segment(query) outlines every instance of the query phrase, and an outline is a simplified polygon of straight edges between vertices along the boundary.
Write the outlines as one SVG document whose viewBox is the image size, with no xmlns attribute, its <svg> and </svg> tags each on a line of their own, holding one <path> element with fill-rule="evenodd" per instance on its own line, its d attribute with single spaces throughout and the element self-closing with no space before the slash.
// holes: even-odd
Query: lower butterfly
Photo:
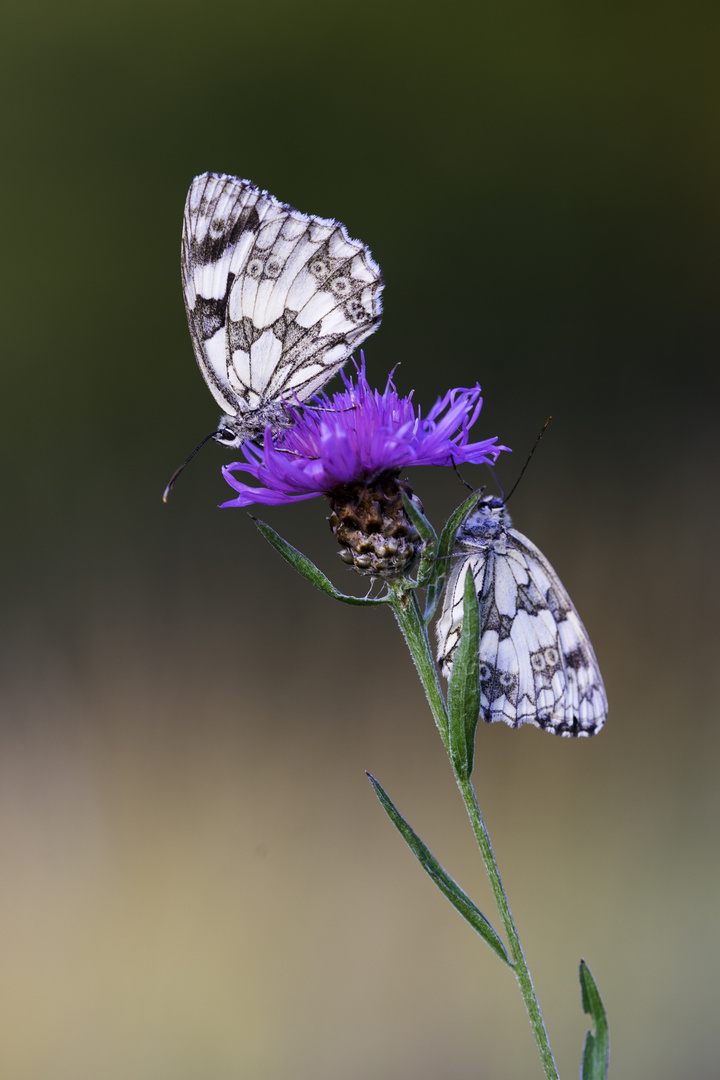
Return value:
<svg viewBox="0 0 720 1080">
<path fill-rule="evenodd" d="M 608 707 L 604 685 L 589 637 L 569 596 L 552 567 L 537 547 L 515 529 L 502 500 L 483 496 L 458 531 L 451 570 L 437 627 L 438 657 L 444 676 L 449 677 L 462 630 L 464 585 L 467 572 L 474 576 L 480 611 L 479 667 L 481 700 L 480 717 L 487 722 L 503 721 L 515 728 L 527 722 L 551 733 L 567 736 L 589 736 L 598 732 L 605 722 Z"/>
<path fill-rule="evenodd" d="M 319 390 L 342 366 L 355 347 L 377 328 L 381 318 L 382 274 L 365 243 L 351 239 L 342 223 L 301 213 L 249 182 L 232 176 L 206 173 L 193 179 L 185 204 L 181 257 L 183 288 L 191 337 L 198 366 L 223 413 L 215 439 L 228 447 L 240 447 L 245 439 L 261 437 L 268 424 L 275 430 L 289 424 L 284 405 L 303 402 Z"/>
</svg>

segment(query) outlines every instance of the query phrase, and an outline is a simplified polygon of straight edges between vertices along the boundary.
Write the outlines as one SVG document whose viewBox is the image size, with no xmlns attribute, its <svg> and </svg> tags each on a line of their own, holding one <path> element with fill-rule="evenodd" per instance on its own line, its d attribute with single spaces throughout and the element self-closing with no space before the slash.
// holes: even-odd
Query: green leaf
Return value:
<svg viewBox="0 0 720 1080">
<path fill-rule="evenodd" d="M 606 1080 L 609 1064 L 609 1031 L 606 1013 L 596 985 L 592 975 L 584 960 L 580 961 L 579 973 L 581 986 L 583 1011 L 592 1017 L 595 1032 L 588 1031 L 584 1046 L 581 1080 Z"/>
<path fill-rule="evenodd" d="M 438 540 L 437 535 L 431 523 L 408 496 L 403 491 L 403 502 L 405 511 L 424 542 L 417 577 L 417 586 L 426 587 L 433 579 L 437 572 L 437 562 L 435 557 Z"/>
<path fill-rule="evenodd" d="M 479 489 L 471 494 L 453 513 L 448 520 L 442 532 L 437 546 L 436 563 L 436 574 L 428 589 L 424 618 L 427 625 L 432 619 L 443 591 L 451 566 L 451 560 L 457 532 L 461 525 L 476 505 L 483 489 Z"/>
<path fill-rule="evenodd" d="M 404 490 L 402 493 L 404 508 L 408 516 L 417 530 L 421 538 L 429 542 L 437 542 L 437 535 L 430 521 L 408 495 Z"/>
<path fill-rule="evenodd" d="M 441 534 L 438 549 L 438 558 L 450 556 L 454 547 L 456 535 L 461 525 L 475 507 L 482 493 L 482 488 L 474 492 L 460 504 L 449 518 Z"/>
<path fill-rule="evenodd" d="M 368 773 L 368 777 L 383 808 L 418 860 L 430 877 L 459 913 L 501 959 L 510 967 L 514 967 L 500 938 L 490 923 L 467 895 L 449 875 L 400 814 L 384 790 L 375 778 Z"/>
<path fill-rule="evenodd" d="M 339 601 L 356 606 L 371 606 L 389 603 L 389 598 L 385 597 L 376 599 L 360 598 L 340 593 L 323 573 L 304 555 L 286 541 L 268 525 L 259 519 L 253 517 L 252 519 L 261 533 L 271 545 L 294 569 L 319 590 Z"/>
<path fill-rule="evenodd" d="M 461 777 L 469 778 L 473 771 L 475 736 L 480 708 L 479 652 L 480 624 L 478 599 L 473 575 L 469 567 L 465 576 L 463 606 L 463 618 L 461 638 L 454 656 L 448 690 L 450 748 L 454 766 Z"/>
</svg>

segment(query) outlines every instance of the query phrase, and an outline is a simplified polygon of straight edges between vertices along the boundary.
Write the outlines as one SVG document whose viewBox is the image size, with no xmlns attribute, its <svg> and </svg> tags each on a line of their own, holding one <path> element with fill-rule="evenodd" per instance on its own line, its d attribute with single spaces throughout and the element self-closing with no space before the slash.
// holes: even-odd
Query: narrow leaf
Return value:
<svg viewBox="0 0 720 1080">
<path fill-rule="evenodd" d="M 436 572 L 434 578 L 428 585 L 426 597 L 425 609 L 423 615 L 423 619 L 426 626 L 430 623 L 435 613 L 446 580 L 446 576 L 444 572 L 441 574 L 438 569 L 440 561 L 436 560 Z"/>
<path fill-rule="evenodd" d="M 438 547 L 438 557 L 442 558 L 451 555 L 455 542 L 456 535 L 461 525 L 475 507 L 482 493 L 482 488 L 473 493 L 457 507 L 446 523 L 442 531 Z"/>
<path fill-rule="evenodd" d="M 480 706 L 479 647 L 480 627 L 478 599 L 473 575 L 469 567 L 465 577 L 463 607 L 463 619 L 461 637 L 454 657 L 448 690 L 449 726 L 451 752 L 455 768 L 462 777 L 469 778 L 473 770 L 476 727 L 478 723 Z"/>
<path fill-rule="evenodd" d="M 581 960 L 579 972 L 581 986 L 583 1011 L 591 1016 L 595 1031 L 588 1031 L 584 1046 L 581 1080 L 606 1080 L 609 1066 L 609 1031 L 606 1013 L 596 985 L 592 975 L 584 960 Z"/>
<path fill-rule="evenodd" d="M 360 598 L 340 593 L 323 573 L 304 555 L 286 541 L 268 525 L 259 519 L 253 518 L 254 522 L 263 536 L 271 545 L 294 569 L 319 590 L 339 601 L 356 606 L 370 606 L 389 603 L 387 597 L 375 599 Z"/>
<path fill-rule="evenodd" d="M 437 547 L 436 562 L 436 574 L 428 589 L 425 612 L 424 616 L 426 624 L 432 619 L 443 591 L 451 566 L 451 558 L 455 542 L 456 534 L 462 523 L 476 505 L 483 489 L 479 489 L 471 494 L 451 515 L 442 531 Z"/>
<path fill-rule="evenodd" d="M 383 808 L 422 866 L 440 890 L 460 914 L 502 960 L 510 967 L 514 966 L 508 955 L 503 943 L 490 923 L 473 902 L 445 870 L 400 814 L 382 787 L 374 777 L 368 773 L 368 777 Z"/>
<path fill-rule="evenodd" d="M 435 557 L 438 540 L 437 535 L 431 523 L 408 496 L 403 491 L 403 502 L 405 511 L 424 542 L 417 577 L 417 586 L 426 587 L 434 578 L 437 572 L 437 561 Z"/>
<path fill-rule="evenodd" d="M 403 490 L 402 494 L 404 509 L 422 538 L 430 542 L 437 542 L 438 538 L 434 528 L 429 520 L 408 495 Z"/>
</svg>

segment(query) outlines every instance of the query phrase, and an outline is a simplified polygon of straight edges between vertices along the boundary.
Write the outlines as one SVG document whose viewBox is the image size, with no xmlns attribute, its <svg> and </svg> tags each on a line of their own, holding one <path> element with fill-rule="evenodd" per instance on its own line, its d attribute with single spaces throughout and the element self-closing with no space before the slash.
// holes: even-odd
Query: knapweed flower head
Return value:
<svg viewBox="0 0 720 1080">
<path fill-rule="evenodd" d="M 262 451 L 247 441 L 243 446 L 244 462 L 235 462 L 222 469 L 225 478 L 238 494 L 222 507 L 243 507 L 253 504 L 278 505 L 310 499 L 361 481 L 372 481 L 383 473 L 418 465 L 449 466 L 465 463 L 494 463 L 505 446 L 497 445 L 497 437 L 471 444 L 468 433 L 480 414 L 482 403 L 480 387 L 450 390 L 436 402 L 424 420 L 412 402 L 412 394 L 400 397 L 390 376 L 383 394 L 368 385 L 363 361 L 357 371 L 357 380 L 342 374 L 346 389 L 330 397 L 325 394 L 316 395 L 309 406 L 285 406 L 292 424 L 273 439 L 271 428 L 266 428 Z M 237 479 L 235 473 L 245 473 L 259 481 L 261 486 L 251 486 Z"/>
<path fill-rule="evenodd" d="M 494 463 L 504 446 L 497 444 L 497 437 L 470 443 L 470 431 L 483 407 L 480 388 L 450 390 L 438 400 L 424 419 L 412 401 L 412 394 L 400 397 L 390 375 L 383 393 L 368 386 L 363 359 L 354 379 L 343 374 L 345 389 L 331 397 L 320 393 L 306 406 L 285 405 L 292 424 L 274 436 L 270 428 L 265 431 L 262 449 L 247 441 L 243 446 L 244 462 L 234 462 L 223 469 L 224 477 L 238 495 L 223 507 L 244 507 L 252 504 L 279 505 L 326 495 L 333 511 L 330 521 L 337 538 L 351 549 L 353 565 L 365 572 L 391 576 L 404 570 L 415 555 L 416 533 L 402 510 L 402 492 L 412 496 L 409 486 L 397 479 L 401 470 L 411 466 Z M 254 487 L 235 476 L 244 473 L 259 482 Z M 376 557 L 390 559 L 386 570 Z M 370 543 L 369 550 L 357 550 L 364 543 Z"/>
</svg>

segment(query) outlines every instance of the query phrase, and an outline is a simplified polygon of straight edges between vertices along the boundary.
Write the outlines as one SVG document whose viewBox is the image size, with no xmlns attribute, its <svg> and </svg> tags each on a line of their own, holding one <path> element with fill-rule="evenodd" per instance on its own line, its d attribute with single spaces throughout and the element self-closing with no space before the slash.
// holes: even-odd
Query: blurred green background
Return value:
<svg viewBox="0 0 720 1080">
<path fill-rule="evenodd" d="M 343 3 L 29 2 L 9 1 L 3 14 L 2 503 L 4 508 L 0 755 L 0 1075 L 8 1080 L 168 1080 L 538 1077 L 540 1069 L 515 982 L 426 880 L 378 806 L 363 772 L 371 769 L 452 874 L 495 916 L 442 749 L 389 612 L 347 609 L 312 591 L 268 550 L 245 513 L 215 509 L 227 494 L 219 467 L 235 455 L 207 446 L 163 507 L 160 494 L 174 468 L 218 417 L 193 358 L 181 297 L 179 255 L 182 208 L 191 177 L 208 169 L 246 176 L 304 211 L 338 218 L 370 245 L 386 276 L 384 325 L 364 346 L 373 383 L 400 361 L 396 382 L 427 408 L 449 385 L 483 384 L 486 405 L 477 432 L 513 446 L 499 473 L 509 488 L 548 413 L 555 417 L 511 506 L 516 523 L 551 557 L 590 629 L 612 704 L 607 728 L 596 740 L 575 742 L 493 726 L 479 730 L 476 780 L 563 1076 L 577 1075 L 585 1030 L 576 967 L 584 955 L 598 982 L 611 1020 L 611 1076 L 659 1080 L 718 1076 L 718 660 L 717 362 L 720 177 L 717 8 L 695 3 Z M 319 501 L 262 513 L 342 586 L 349 586 Z M 465 494 L 451 470 L 415 470 L 413 483 L 437 523 Z"/>
</svg>

